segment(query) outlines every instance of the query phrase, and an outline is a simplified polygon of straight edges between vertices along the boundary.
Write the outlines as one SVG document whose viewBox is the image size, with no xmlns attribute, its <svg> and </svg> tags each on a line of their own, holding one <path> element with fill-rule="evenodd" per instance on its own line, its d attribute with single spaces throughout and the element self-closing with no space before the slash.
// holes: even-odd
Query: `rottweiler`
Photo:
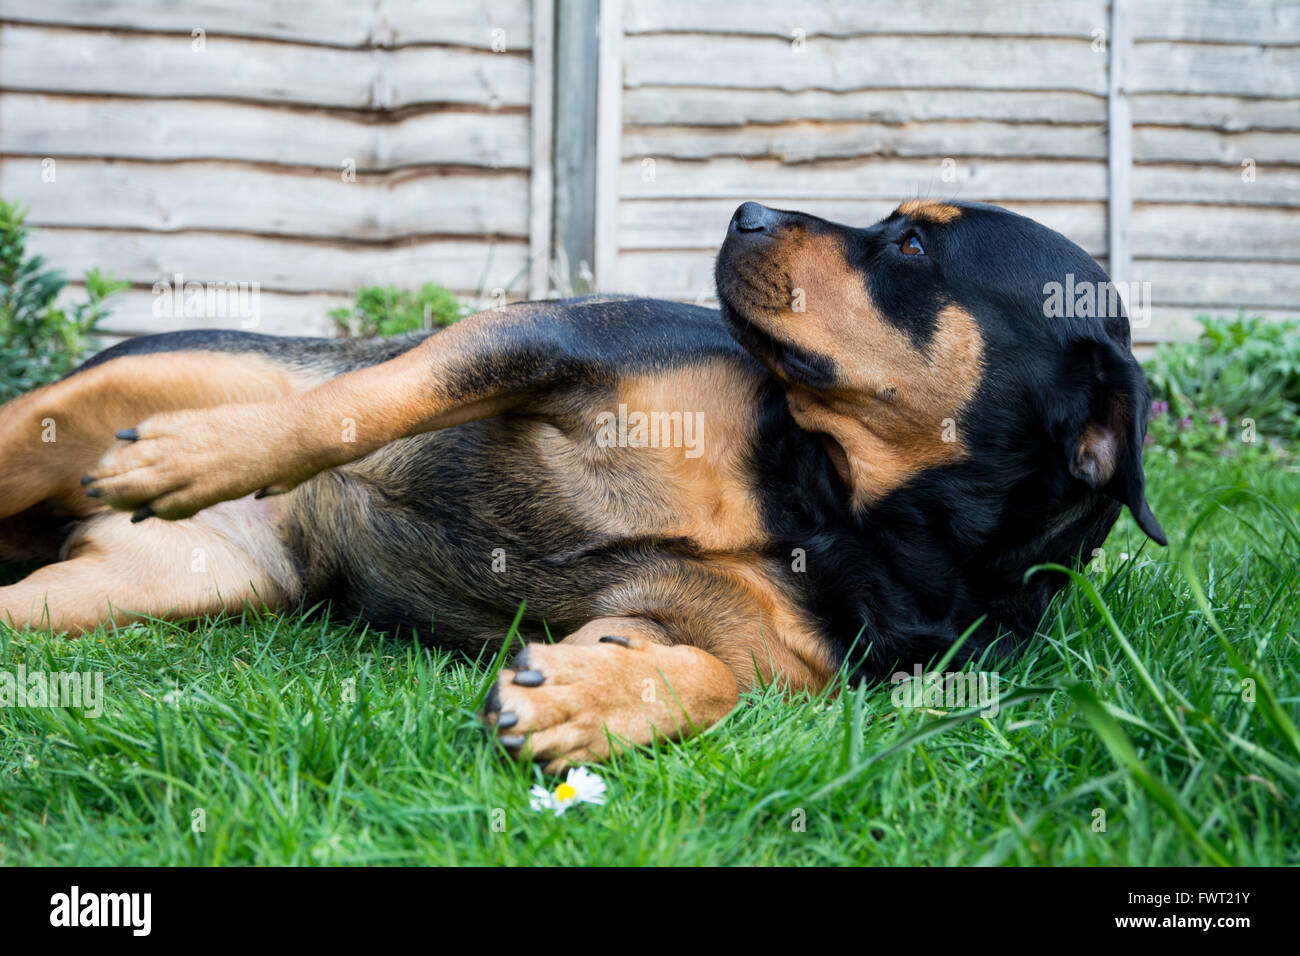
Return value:
<svg viewBox="0 0 1300 956">
<path fill-rule="evenodd" d="M 516 304 L 470 316 L 442 330 L 383 340 L 308 339 L 226 331 L 181 331 L 128 340 L 97 355 L 67 377 L 0 407 L 0 556 L 47 563 L 0 593 L 0 617 L 13 625 L 73 633 L 148 616 L 172 619 L 327 603 L 331 612 L 472 654 L 499 650 L 521 604 L 523 647 L 493 685 L 484 716 L 507 750 L 555 770 L 629 744 L 685 737 L 722 719 L 748 686 L 778 684 L 793 693 L 822 689 L 843 669 L 860 681 L 930 662 L 966 635 L 956 660 L 1010 652 L 1029 639 L 1066 575 L 1025 572 L 1038 563 L 1078 564 L 1100 546 L 1124 505 L 1155 542 L 1166 540 L 1146 501 L 1142 454 L 1149 400 L 1124 311 L 1099 264 L 1063 235 L 997 206 L 913 200 L 865 229 L 748 202 L 736 209 L 715 264 L 719 309 L 614 295 Z M 1097 306 L 1054 315 L 1044 306 L 1051 285 L 1068 283 Z"/>
</svg>

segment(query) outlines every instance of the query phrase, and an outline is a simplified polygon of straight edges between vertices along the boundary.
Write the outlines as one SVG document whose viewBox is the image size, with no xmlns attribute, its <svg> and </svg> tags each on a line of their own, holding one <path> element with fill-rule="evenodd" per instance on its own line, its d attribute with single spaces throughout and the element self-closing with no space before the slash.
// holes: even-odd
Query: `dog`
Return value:
<svg viewBox="0 0 1300 956">
<path fill-rule="evenodd" d="M 931 661 L 965 636 L 956 660 L 1011 653 L 1031 637 L 1065 574 L 1025 572 L 1039 563 L 1076 564 L 1100 546 L 1124 505 L 1148 537 L 1166 543 L 1146 500 L 1142 454 L 1149 398 L 1121 304 L 1049 318 L 1043 304 L 1051 282 L 1109 289 L 1104 271 L 1069 239 L 1027 218 L 988 204 L 912 201 L 863 229 L 748 202 L 735 211 L 715 265 L 720 309 L 615 295 L 518 304 L 474 315 L 436 332 L 369 341 L 277 337 L 228 331 L 181 331 L 128 340 L 95 356 L 67 377 L 0 407 L 0 556 L 46 563 L 0 592 L 0 620 L 72 634 L 147 616 L 175 619 L 327 602 L 333 613 L 476 655 L 499 652 L 520 606 L 523 649 L 499 672 L 483 716 L 508 751 L 552 771 L 630 746 L 699 733 L 734 709 L 740 691 L 759 684 L 817 693 L 844 671 L 859 681 Z"/>
</svg>

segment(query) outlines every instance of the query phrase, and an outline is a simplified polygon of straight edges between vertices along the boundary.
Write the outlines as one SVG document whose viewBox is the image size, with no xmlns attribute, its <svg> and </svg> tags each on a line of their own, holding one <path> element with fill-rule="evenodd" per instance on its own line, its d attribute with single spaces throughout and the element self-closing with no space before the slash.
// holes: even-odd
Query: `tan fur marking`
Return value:
<svg viewBox="0 0 1300 956">
<path fill-rule="evenodd" d="M 86 497 L 79 480 L 114 443 L 116 430 L 131 427 L 151 415 L 173 409 L 191 409 L 262 400 L 287 394 L 297 387 L 283 369 L 253 354 L 173 352 L 162 355 L 135 355 L 114 359 L 8 402 L 0 410 L 0 517 L 14 515 L 46 499 L 54 499 L 72 515 L 88 515 L 106 509 L 102 502 Z"/>
<path fill-rule="evenodd" d="M 896 211 L 901 214 L 917 220 L 941 224 L 950 222 L 958 218 L 961 214 L 961 209 L 957 206 L 930 200 L 911 200 L 900 205 Z"/>
<path fill-rule="evenodd" d="M 787 589 L 778 585 L 756 557 L 720 557 L 711 562 L 712 568 L 726 576 L 731 586 L 740 592 L 747 615 L 744 621 L 726 622 L 717 628 L 718 643 L 709 649 L 727 664 L 743 686 L 756 686 L 760 677 L 763 684 L 781 683 L 790 692 L 819 691 L 831 680 L 837 669 L 816 629 L 789 598 Z M 705 615 L 712 613 L 710 609 L 700 608 Z"/>
<path fill-rule="evenodd" d="M 244 500 L 220 504 L 189 520 L 132 525 L 127 514 L 107 513 L 93 516 L 80 525 L 65 546 L 66 560 L 42 567 L 18 583 L 0 589 L 0 620 L 18 628 L 33 627 L 77 634 L 107 623 L 123 624 L 143 616 L 179 619 L 242 609 L 285 608 L 297 599 L 300 586 L 297 571 L 276 530 L 275 519 L 281 500 Z"/>
<path fill-rule="evenodd" d="M 650 447 L 609 449 L 610 453 L 631 457 L 645 468 L 645 498 L 658 504 L 651 522 L 639 506 L 637 517 L 643 532 L 690 538 L 706 551 L 731 551 L 755 547 L 764 539 L 759 510 L 744 458 L 751 445 L 757 382 L 751 373 L 732 364 L 719 362 L 626 380 L 619 385 L 614 409 L 605 409 L 617 415 L 619 404 L 630 414 L 637 412 L 659 415 L 661 437 L 665 421 L 678 423 L 675 434 L 685 436 L 689 426 L 697 447 Z M 693 416 L 693 424 L 686 426 L 686 416 Z"/>
<path fill-rule="evenodd" d="M 1088 483 L 1094 489 L 1103 487 L 1113 478 L 1117 469 L 1120 450 L 1118 437 L 1114 429 L 1106 425 L 1091 421 L 1085 427 L 1077 444 L 1071 470 L 1074 475 Z"/>
<path fill-rule="evenodd" d="M 773 257 L 777 273 L 767 279 L 804 291 L 805 312 L 768 308 L 750 317 L 779 340 L 792 343 L 834 361 L 838 380 L 832 389 L 814 390 L 795 383 L 786 383 L 791 413 L 804 429 L 829 435 L 844 450 L 855 507 L 862 507 L 894 490 L 919 471 L 961 460 L 967 452 L 961 438 L 961 412 L 976 395 L 983 373 L 983 340 L 975 318 L 954 304 L 941 309 L 933 336 L 923 351 L 905 333 L 879 313 L 860 270 L 846 262 L 838 238 L 797 233 L 784 240 Z M 782 298 L 779 290 L 769 291 L 769 301 Z M 954 433 L 954 441 L 945 441 L 945 428 Z"/>
<path fill-rule="evenodd" d="M 695 645 L 725 662 L 741 687 L 780 682 L 791 692 L 821 689 L 837 670 L 815 628 L 789 598 L 779 576 L 792 572 L 779 562 L 767 563 L 756 554 L 711 555 L 707 560 L 686 562 L 609 589 L 598 597 L 597 607 L 610 614 L 651 619 L 664 628 L 674 642 Z"/>
<path fill-rule="evenodd" d="M 509 727 L 498 727 L 498 734 L 527 736 L 529 744 L 520 753 L 523 758 L 546 760 L 545 772 L 557 773 L 570 763 L 605 759 L 613 747 L 648 744 L 657 736 L 667 740 L 680 740 L 719 721 L 735 707 L 738 694 L 736 681 L 723 662 L 694 646 L 665 644 L 657 627 L 639 619 L 607 618 L 594 620 L 558 644 L 529 644 L 526 666 L 541 673 L 546 680 L 535 688 L 512 683 L 517 671 L 504 668 L 497 685 L 500 713 L 514 715 L 516 721 Z M 628 645 L 599 642 L 605 634 L 627 638 Z M 496 711 L 487 718 L 496 723 Z"/>
</svg>

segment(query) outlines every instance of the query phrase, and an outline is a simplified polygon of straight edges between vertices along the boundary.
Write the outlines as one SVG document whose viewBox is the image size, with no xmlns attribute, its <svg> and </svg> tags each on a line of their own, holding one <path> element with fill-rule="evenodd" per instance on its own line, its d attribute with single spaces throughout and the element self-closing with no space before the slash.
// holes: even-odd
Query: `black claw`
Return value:
<svg viewBox="0 0 1300 956">
<path fill-rule="evenodd" d="M 505 735 L 498 738 L 501 744 L 508 749 L 520 749 L 526 742 L 526 737 L 522 735 Z"/>
<path fill-rule="evenodd" d="M 484 703 L 484 713 L 486 714 L 495 712 L 500 710 L 500 697 L 497 683 L 494 682 Z"/>
<path fill-rule="evenodd" d="M 545 678 L 543 674 L 539 671 L 530 669 L 517 673 L 513 679 L 514 684 L 527 687 L 534 687 L 539 686 L 544 682 Z"/>
<path fill-rule="evenodd" d="M 269 487 L 265 487 L 260 489 L 255 493 L 253 497 L 258 500 L 265 498 L 269 493 Z"/>
<path fill-rule="evenodd" d="M 520 671 L 529 669 L 528 656 L 529 652 L 526 646 L 510 661 L 509 668 L 513 670 Z"/>
<path fill-rule="evenodd" d="M 614 643 L 626 647 L 631 647 L 630 640 L 624 636 L 616 635 L 607 635 L 599 638 L 599 643 Z"/>
<path fill-rule="evenodd" d="M 87 497 L 96 498 L 102 497 L 104 493 L 99 487 L 86 488 L 85 494 Z"/>
<path fill-rule="evenodd" d="M 131 441 L 135 441 L 139 439 L 138 431 L 134 428 L 130 428 L 126 429 L 123 429 L 116 432 L 116 438 L 122 440 Z"/>
<path fill-rule="evenodd" d="M 133 513 L 131 519 L 131 523 L 137 523 L 154 516 L 154 512 L 152 508 L 148 506 L 144 506 Z"/>
<path fill-rule="evenodd" d="M 80 483 L 83 487 L 91 483 L 95 480 L 93 476 L 89 474 L 85 474 L 80 478 Z"/>
<path fill-rule="evenodd" d="M 501 729 L 508 729 L 516 725 L 518 721 L 517 715 L 512 712 L 504 712 L 499 715 L 496 726 Z"/>
</svg>

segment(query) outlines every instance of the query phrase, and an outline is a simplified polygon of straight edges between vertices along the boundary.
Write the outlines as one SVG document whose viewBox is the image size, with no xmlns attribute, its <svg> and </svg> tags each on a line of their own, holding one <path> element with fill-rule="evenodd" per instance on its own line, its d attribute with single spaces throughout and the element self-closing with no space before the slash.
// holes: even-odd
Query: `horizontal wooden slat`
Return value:
<svg viewBox="0 0 1300 956">
<path fill-rule="evenodd" d="M 715 159 L 699 162 L 653 159 L 651 164 L 637 158 L 623 162 L 621 192 L 627 199 L 755 199 L 778 198 L 800 200 L 848 198 L 896 202 L 919 196 L 996 202 L 1081 200 L 1106 201 L 1105 165 L 1086 161 L 1037 161 L 956 158 L 953 183 L 944 181 L 939 158 L 909 160 L 873 159 L 792 165 L 772 160 Z M 1208 203 L 1277 206 L 1300 206 L 1300 168 L 1258 168 L 1255 183 L 1242 182 L 1240 166 L 1162 165 L 1137 165 L 1133 171 L 1134 198 L 1141 202 Z"/>
<path fill-rule="evenodd" d="M 1140 125 L 1182 126 L 1196 128 L 1211 128 L 1229 132 L 1259 129 L 1290 131 L 1295 130 L 1300 112 L 1300 99 L 1221 96 L 1202 94 L 1155 93 L 1135 93 L 1129 97 L 1133 123 Z"/>
<path fill-rule="evenodd" d="M 1131 220 L 1132 250 L 1135 258 L 1180 258 L 1234 261 L 1247 260 L 1278 262 L 1300 262 L 1300 209 L 1254 208 L 1201 205 L 1194 206 L 1158 205 L 1135 202 Z"/>
<path fill-rule="evenodd" d="M 1089 40 L 988 37 L 909 36 L 905 40 L 881 36 L 822 41 L 798 51 L 788 42 L 773 38 L 693 34 L 644 34 L 628 36 L 624 44 L 624 84 L 633 88 L 644 85 L 844 91 L 870 89 L 966 88 L 1080 91 L 1101 95 L 1106 89 L 1106 55 L 1093 51 Z"/>
<path fill-rule="evenodd" d="M 691 32 L 789 37 L 801 29 L 806 37 L 844 37 L 868 34 L 910 35 L 1091 36 L 1094 29 L 1110 27 L 1107 6 L 1102 0 L 1059 0 L 1047 6 L 1037 0 L 933 0 L 924 4 L 848 3 L 792 3 L 787 0 L 745 0 L 710 4 L 697 0 L 632 0 L 625 4 L 625 27 L 629 33 Z M 1149 0 L 1131 6 L 1132 32 L 1140 40 L 1188 40 L 1209 43 L 1287 44 L 1300 42 L 1300 5 L 1276 0 L 1181 0 L 1171 3 Z"/>
<path fill-rule="evenodd" d="M 761 199 L 765 197 L 878 199 L 893 202 L 915 197 L 982 200 L 1104 200 L 1106 196 L 1106 168 L 1103 162 L 1079 161 L 971 160 L 957 156 L 951 168 L 953 181 L 945 181 L 941 159 L 923 160 L 874 159 L 793 165 L 773 161 L 724 158 L 698 162 L 656 159 L 651 167 L 636 159 L 623 162 L 619 188 L 624 198 L 710 198 Z"/>
<path fill-rule="evenodd" d="M 717 256 L 715 250 L 669 251 L 632 250 L 619 252 L 616 291 L 711 305 L 715 304 L 714 262 Z"/>
<path fill-rule="evenodd" d="M 463 294 L 500 287 L 509 290 L 526 289 L 527 243 L 517 241 L 489 242 L 429 240 L 387 246 L 268 238 L 214 233 L 184 233 L 128 232 L 78 229 L 45 229 L 34 232 L 29 247 L 74 277 L 98 266 L 134 283 L 148 285 L 179 272 L 196 281 L 231 283 L 259 282 L 264 290 L 295 292 L 350 292 L 371 284 L 394 284 L 407 287 L 433 281 Z"/>
<path fill-rule="evenodd" d="M 215 295 L 212 301 L 214 311 L 206 311 L 207 301 L 197 296 L 191 299 L 192 311 L 198 313 L 186 315 L 183 297 L 180 311 L 173 309 L 173 300 L 167 295 L 155 295 L 151 289 L 132 287 L 109 301 L 110 314 L 101 326 L 116 335 L 137 335 L 197 328 L 241 329 L 271 334 L 332 336 L 335 328 L 327 313 L 332 309 L 349 305 L 355 300 L 352 295 L 319 293 L 291 294 L 260 290 L 255 298 L 249 293 L 242 298 L 228 297 L 225 306 Z M 69 284 L 60 295 L 59 302 L 69 304 L 86 300 L 85 288 L 79 284 Z"/>
<path fill-rule="evenodd" d="M 140 96 L 207 97 L 382 110 L 424 103 L 454 103 L 493 107 L 528 105 L 530 93 L 530 64 L 526 57 L 457 48 L 411 47 L 395 50 L 355 50 L 308 46 L 238 38 L 209 38 L 202 53 L 192 49 L 189 35 L 106 33 L 10 24 L 0 31 L 0 88 L 44 92 L 106 93 Z"/>
<path fill-rule="evenodd" d="M 1217 318 L 1236 318 L 1243 310 L 1231 307 L 1213 307 L 1157 306 L 1152 309 L 1152 316 L 1147 326 L 1133 329 L 1133 340 L 1135 344 L 1150 344 L 1173 340 L 1194 340 L 1204 327 L 1195 320 L 1202 315 Z M 1244 312 L 1248 317 L 1259 316 L 1269 321 L 1281 321 L 1300 317 L 1300 309 L 1280 310 L 1248 309 Z"/>
<path fill-rule="evenodd" d="M 1186 341 L 1194 339 L 1201 329 L 1195 320 L 1197 315 L 1203 313 L 1180 306 L 1156 306 L 1150 309 L 1150 315 L 1143 319 L 1131 323 L 1131 336 L 1134 346 L 1151 345 L 1169 341 Z"/>
<path fill-rule="evenodd" d="M 531 4 L 526 0 L 494 0 L 490 3 L 468 3 L 463 0 L 375 0 L 365 3 L 307 3 L 290 0 L 187 0 L 183 3 L 161 3 L 156 0 L 60 0 L 56 3 L 34 4 L 26 0 L 0 0 L 0 19 L 73 26 L 114 27 L 153 32 L 189 34 L 198 27 L 212 34 L 278 39 L 296 42 L 349 46 L 377 45 L 394 46 L 416 43 L 439 43 L 492 48 L 494 29 L 504 29 L 507 49 L 525 49 L 531 46 Z"/>
<path fill-rule="evenodd" d="M 1292 46 L 1271 47 L 1169 42 L 1139 42 L 1134 44 L 1129 67 L 1130 92 L 1147 92 L 1275 97 L 1300 97 L 1300 41 L 1291 39 Z"/>
<path fill-rule="evenodd" d="M 1132 266 L 1132 279 L 1150 283 L 1151 300 L 1156 304 L 1215 309 L 1291 309 L 1300 315 L 1300 267 L 1293 263 L 1257 262 L 1211 262 L 1192 260 L 1154 260 L 1134 259 Z"/>
<path fill-rule="evenodd" d="M 180 101 L 3 92 L 0 96 L 0 153 L 45 156 L 91 156 L 160 160 L 228 158 L 263 163 L 298 165 L 340 170 L 343 159 L 354 159 L 357 170 L 384 170 L 416 165 L 439 164 L 526 169 L 529 165 L 529 129 L 527 113 L 511 112 L 430 111 L 383 123 L 367 122 L 358 115 L 219 101 Z"/>
<path fill-rule="evenodd" d="M 1132 172 L 1133 196 L 1136 201 L 1147 202 L 1194 203 L 1278 206 L 1300 206 L 1300 167 L 1272 167 L 1265 164 L 1257 168 L 1255 180 L 1249 183 L 1242 179 L 1242 168 L 1238 165 L 1171 165 L 1141 164 L 1134 167 Z"/>
<path fill-rule="evenodd" d="M 624 121 L 631 125 L 679 124 L 732 127 L 743 125 L 822 121 L 840 121 L 902 124 L 907 122 L 980 119 L 993 121 L 1073 124 L 1084 123 L 1103 124 L 1106 119 L 1106 100 L 1094 94 L 1063 92 L 962 90 L 867 90 L 838 93 L 816 90 L 799 91 L 722 89 L 643 86 L 623 92 Z"/>
<path fill-rule="evenodd" d="M 1042 3 L 1029 0 L 931 0 L 925 3 L 903 4 L 868 2 L 829 3 L 780 0 L 734 0 L 724 3 L 693 0 L 628 0 L 624 7 L 624 24 L 628 34 L 689 31 L 716 34 L 742 34 L 788 37 L 798 28 L 808 36 L 844 37 L 865 34 L 996 34 L 1006 36 L 1090 36 L 1092 29 L 1107 26 L 1105 0 L 1056 0 L 1046 12 Z"/>
<path fill-rule="evenodd" d="M 1105 124 L 1106 99 L 1089 93 L 1010 90 L 868 90 L 837 93 L 817 90 L 798 91 L 644 86 L 624 91 L 624 122 L 640 126 L 681 124 L 730 127 L 747 125 L 821 121 L 841 121 L 892 124 L 952 120 L 983 120 L 1020 123 Z M 1130 98 L 1134 124 L 1211 128 L 1231 132 L 1254 129 L 1293 130 L 1300 110 L 1300 100 L 1173 93 L 1139 93 Z"/>
<path fill-rule="evenodd" d="M 695 249 L 716 251 L 724 239 L 728 224 L 738 203 L 733 199 L 708 199 L 704 200 L 624 200 L 620 205 L 619 241 L 621 249 Z M 1022 203 L 1007 205 L 1010 210 L 1030 217 L 1064 234 L 1094 256 L 1104 255 L 1106 240 L 1106 206 L 1101 203 Z M 804 200 L 774 197 L 763 201 L 775 208 L 794 209 L 852 226 L 867 226 L 888 215 L 897 205 L 896 201 L 862 200 Z"/>
<path fill-rule="evenodd" d="M 1224 133 L 1201 129 L 1138 125 L 1132 131 L 1134 160 L 1140 162 L 1223 163 L 1236 164 L 1245 158 L 1252 158 L 1258 163 L 1300 163 L 1300 131 L 1281 132 L 1263 131 Z M 1297 125 L 1300 130 L 1300 103 L 1297 103 Z"/>
<path fill-rule="evenodd" d="M 34 158 L 0 160 L 0 195 L 21 199 L 30 207 L 29 223 L 35 226 L 86 226 L 169 231 L 198 230 L 389 240 L 418 234 L 528 236 L 528 179 L 525 173 L 442 175 L 436 173 L 365 175 L 344 183 L 340 172 L 321 170 L 281 170 L 205 161 L 166 164 L 78 159 L 57 160 L 55 183 L 42 182 L 42 162 Z"/>
<path fill-rule="evenodd" d="M 859 122 L 809 122 L 730 128 L 682 126 L 625 126 L 623 134 L 623 157 L 628 158 L 651 156 L 681 159 L 701 159 L 719 156 L 778 159 L 789 162 L 873 156 L 939 156 L 950 155 L 1034 158 L 1038 157 L 1104 159 L 1107 153 L 1105 128 L 1101 125 L 1077 126 L 968 122 L 929 122 L 894 125 Z M 1281 134 L 1253 134 L 1291 139 Z"/>
<path fill-rule="evenodd" d="M 1300 43 L 1300 5 L 1282 0 L 1178 0 L 1174 2 L 1147 1 L 1131 4 L 1132 31 L 1136 39 L 1188 40 L 1209 43 L 1246 43 L 1271 44 Z"/>
</svg>

